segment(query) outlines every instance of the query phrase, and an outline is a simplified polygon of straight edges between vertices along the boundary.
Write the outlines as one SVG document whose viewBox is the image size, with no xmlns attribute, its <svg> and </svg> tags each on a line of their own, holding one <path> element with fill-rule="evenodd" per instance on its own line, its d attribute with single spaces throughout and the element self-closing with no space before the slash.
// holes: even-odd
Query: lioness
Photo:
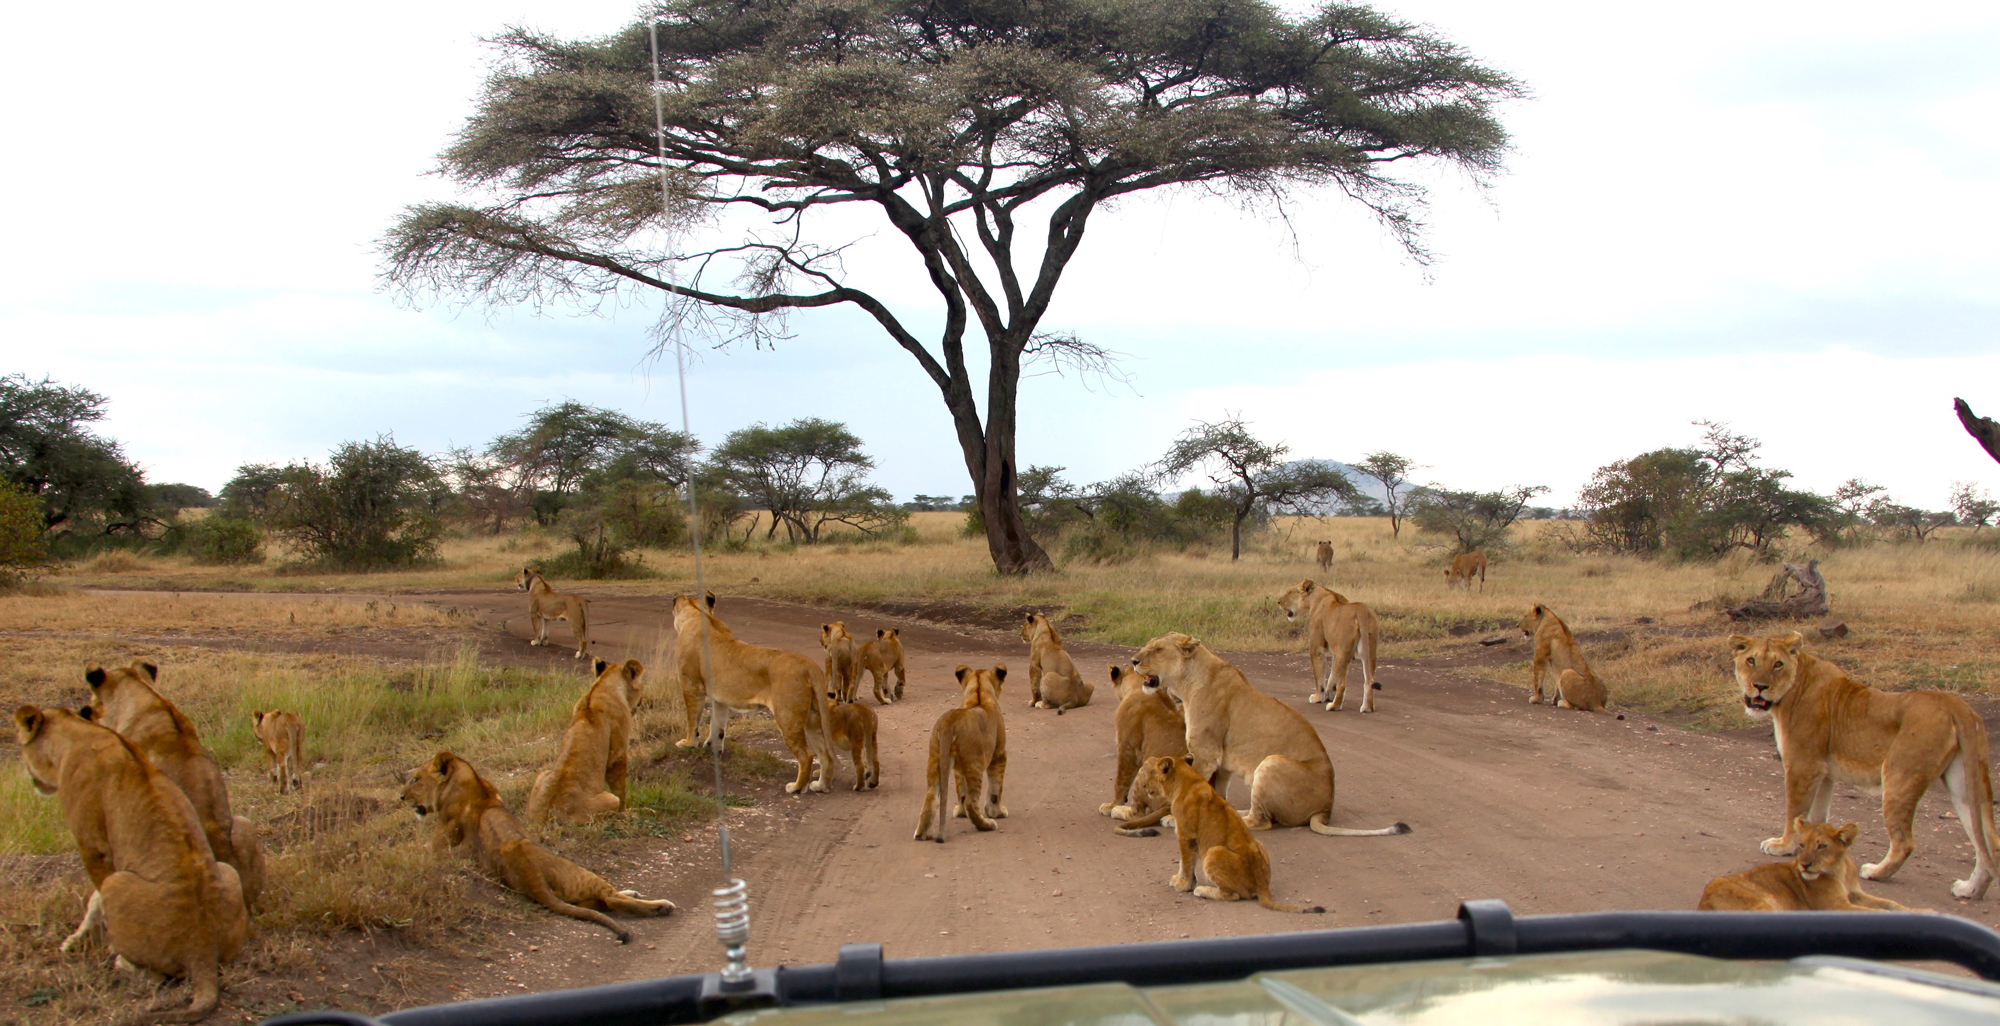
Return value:
<svg viewBox="0 0 2000 1026">
<path fill-rule="evenodd" d="M 1560 618 L 1541 604 L 1537 604 L 1519 621 L 1519 628 L 1534 642 L 1530 704 L 1539 704 L 1543 698 L 1542 680 L 1545 673 L 1552 668 L 1559 671 L 1555 684 L 1557 707 L 1602 712 L 1606 707 L 1607 690 L 1590 668 L 1571 632 Z"/>
<path fill-rule="evenodd" d="M 854 642 L 842 621 L 822 625 L 821 643 L 825 653 L 825 673 L 828 685 L 841 701 L 853 701 L 860 677 L 860 667 Z"/>
<path fill-rule="evenodd" d="M 588 629 L 588 599 L 578 594 L 557 592 L 543 577 L 540 571 L 524 567 L 517 579 L 517 588 L 530 596 L 529 618 L 536 635 L 530 645 L 543 646 L 548 644 L 548 624 L 555 619 L 566 620 L 571 627 L 577 646 L 575 658 L 585 657 L 590 644 Z"/>
<path fill-rule="evenodd" d="M 1357 650 L 1361 654 L 1364 686 L 1359 710 L 1364 713 L 1374 712 L 1374 691 L 1380 689 L 1375 679 L 1378 638 L 1377 616 L 1368 605 L 1348 601 L 1345 597 L 1308 579 L 1288 590 L 1277 601 L 1287 620 L 1294 620 L 1302 612 L 1308 615 L 1307 642 L 1314 678 L 1314 691 L 1307 701 L 1315 703 L 1326 701 L 1326 711 L 1338 710 L 1344 702 L 1349 667 Z"/>
<path fill-rule="evenodd" d="M 1802 651 L 1802 636 L 1797 631 L 1783 637 L 1732 636 L 1735 670 L 1749 717 L 1771 720 L 1784 767 L 1787 801 L 1785 834 L 1763 841 L 1761 847 L 1767 854 L 1785 854 L 1799 841 L 1795 823 L 1825 819 L 1836 782 L 1880 789 L 1891 849 L 1881 862 L 1860 867 L 1862 878 L 1888 880 L 1913 852 L 1912 823 L 1916 807 L 1933 779 L 1942 779 L 1974 850 L 1975 866 L 1970 878 L 1954 882 L 1950 891 L 1958 898 L 1979 899 L 1995 877 L 1994 853 L 2000 846 L 1995 830 L 1986 727 L 1961 698 L 1941 693 L 1887 693 L 1857 683 L 1837 665 Z"/>
<path fill-rule="evenodd" d="M 73 952 L 101 927 L 120 963 L 189 979 L 192 1000 L 185 1012 L 149 1017 L 138 1021 L 190 1023 L 200 1021 L 218 1006 L 220 988 L 219 969 L 242 948 L 249 924 L 238 871 L 213 858 L 202 825 L 185 794 L 126 738 L 66 711 L 23 705 L 13 713 L 24 762 L 37 791 L 58 796 L 94 891 L 81 924 L 61 949 Z"/>
<path fill-rule="evenodd" d="M 1137 672 L 1114 664 L 1109 673 L 1121 699 L 1114 715 L 1117 756 L 1113 801 L 1100 805 L 1100 814 L 1128 822 L 1127 829 L 1136 830 L 1153 824 L 1139 821 L 1155 811 L 1143 802 L 1132 785 L 1143 760 L 1161 756 L 1181 757 L 1187 754 L 1185 719 L 1170 697 Z"/>
<path fill-rule="evenodd" d="M 1162 756 L 1148 759 L 1132 785 L 1135 791 L 1164 795 L 1171 806 L 1180 855 L 1180 868 L 1169 885 L 1211 900 L 1236 901 L 1254 897 L 1263 907 L 1281 912 L 1324 913 L 1324 907 L 1280 904 L 1270 896 L 1270 858 L 1263 844 L 1252 835 L 1237 812 L 1190 765 L 1191 759 Z M 1210 883 L 1196 886 L 1196 868 Z"/>
<path fill-rule="evenodd" d="M 1006 764 L 1004 719 L 999 705 L 1000 690 L 1008 670 L 1003 664 L 988 670 L 961 665 L 954 672 L 962 687 L 962 706 L 944 713 L 934 725 L 931 737 L 926 792 L 914 840 L 944 842 L 950 788 L 954 772 L 958 778 L 959 816 L 968 818 L 980 832 L 996 829 L 993 819 L 1007 817 L 1007 809 L 1000 803 Z"/>
<path fill-rule="evenodd" d="M 821 669 L 803 655 L 742 643 L 712 611 L 717 598 L 710 592 L 701 603 L 686 595 L 676 596 L 673 607 L 678 661 L 688 733 L 678 744 L 691 747 L 704 693 L 711 701 L 710 744 L 719 744 L 729 713 L 759 707 L 769 710 L 798 766 L 797 779 L 785 785 L 788 792 L 827 791 L 832 766 Z M 704 653 L 714 678 L 704 675 Z"/>
<path fill-rule="evenodd" d="M 247 906 L 254 913 L 265 879 L 265 862 L 257 828 L 246 818 L 232 815 L 228 793 L 217 763 L 198 738 L 194 725 L 177 707 L 154 689 L 160 668 L 147 660 L 135 660 L 129 667 L 107 670 L 94 663 L 86 664 L 85 677 L 92 695 L 87 718 L 120 734 L 147 755 L 157 769 L 178 786 L 193 805 L 214 857 L 236 869 Z"/>
<path fill-rule="evenodd" d="M 1713 879 L 1706 885 L 1697 910 L 1748 911 L 1859 911 L 1864 910 L 1921 911 L 1860 891 L 1857 867 L 1848 852 L 1858 833 L 1858 824 L 1850 822 L 1837 829 L 1827 824 L 1796 821 L 1791 825 L 1801 841 L 1797 855 L 1791 863 L 1767 863 L 1742 872 Z"/>
<path fill-rule="evenodd" d="M 253 732 L 266 752 L 269 774 L 281 793 L 300 788 L 303 769 L 302 744 L 303 727 L 301 719 L 294 713 L 275 710 L 256 710 L 252 712 Z"/>
<path fill-rule="evenodd" d="M 895 628 L 877 629 L 875 640 L 863 644 L 856 655 L 861 667 L 871 675 L 875 697 L 879 705 L 902 699 L 906 677 L 904 651 L 899 638 L 899 630 Z M 889 675 L 893 671 L 894 677 L 893 689 L 888 686 Z"/>
<path fill-rule="evenodd" d="M 872 789 L 878 785 L 880 770 L 877 749 L 877 717 L 873 711 L 857 701 L 840 701 L 829 691 L 828 721 L 832 744 L 836 750 L 844 749 L 849 752 L 856 778 L 855 790 Z"/>
<path fill-rule="evenodd" d="M 1031 647 L 1028 667 L 1031 707 L 1057 710 L 1059 715 L 1069 709 L 1087 705 L 1093 693 L 1093 685 L 1083 679 L 1069 656 L 1063 649 L 1060 636 L 1053 624 L 1042 613 L 1027 613 L 1020 635 Z"/>
<path fill-rule="evenodd" d="M 614 889 L 608 882 L 531 840 L 492 787 L 470 764 L 448 751 L 442 751 L 408 775 L 401 796 L 421 820 L 437 813 L 441 839 L 456 850 L 467 846 L 486 872 L 555 913 L 595 923 L 612 932 L 621 943 L 630 943 L 631 933 L 603 912 L 655 916 L 668 914 L 676 907 L 671 901 L 642 899 L 636 891 Z"/>
<path fill-rule="evenodd" d="M 1315 563 L 1323 574 L 1329 570 L 1334 556 L 1332 542 L 1323 540 L 1317 543 L 1315 555 Z"/>
<path fill-rule="evenodd" d="M 1251 686 L 1244 674 L 1189 635 L 1174 632 L 1152 639 L 1131 661 L 1137 672 L 1157 678 L 1167 691 L 1181 700 L 1187 725 L 1186 740 L 1194 768 L 1224 797 L 1232 775 L 1244 775 L 1250 783 L 1251 805 L 1245 817 L 1250 829 L 1306 825 L 1316 833 L 1341 836 L 1377 836 L 1407 833 L 1410 827 L 1400 821 L 1387 828 L 1363 830 L 1330 826 L 1335 786 L 1334 769 L 1319 737 L 1299 711 Z"/>
<path fill-rule="evenodd" d="M 564 823 L 580 823 L 623 810 L 627 796 L 628 750 L 633 708 L 641 697 L 643 664 L 634 658 L 615 665 L 598 658 L 592 662 L 597 676 L 592 686 L 573 704 L 571 722 L 566 731 L 554 765 L 537 773 L 524 809 L 530 823 L 544 827 L 552 820 Z"/>
<path fill-rule="evenodd" d="M 1454 556 L 1451 565 L 1445 572 L 1448 587 L 1461 583 L 1470 591 L 1472 586 L 1472 578 L 1476 574 L 1479 580 L 1479 589 L 1482 593 L 1488 561 L 1484 552 L 1475 551 Z"/>
</svg>

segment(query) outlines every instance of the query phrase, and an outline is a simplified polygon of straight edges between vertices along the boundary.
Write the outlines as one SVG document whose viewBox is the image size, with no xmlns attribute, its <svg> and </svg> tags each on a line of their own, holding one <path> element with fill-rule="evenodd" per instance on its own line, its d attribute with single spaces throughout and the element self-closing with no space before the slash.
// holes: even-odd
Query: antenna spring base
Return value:
<svg viewBox="0 0 2000 1026">
<path fill-rule="evenodd" d="M 749 984 L 753 974 L 747 962 L 747 944 L 749 937 L 749 917 L 747 897 L 747 886 L 741 878 L 732 878 L 727 886 L 713 890 L 717 936 L 724 949 L 726 963 L 719 974 L 725 986 L 744 986 Z"/>
</svg>

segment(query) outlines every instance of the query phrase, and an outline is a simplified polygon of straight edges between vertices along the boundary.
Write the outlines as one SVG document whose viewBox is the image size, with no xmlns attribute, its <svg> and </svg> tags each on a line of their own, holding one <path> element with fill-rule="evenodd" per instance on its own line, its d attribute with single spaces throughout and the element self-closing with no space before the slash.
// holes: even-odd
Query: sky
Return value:
<svg viewBox="0 0 2000 1026">
<path fill-rule="evenodd" d="M 1491 187 L 1435 177 L 1422 266 L 1350 202 L 1332 194 L 1295 195 L 1281 217 L 1189 191 L 1127 199 L 1097 216 L 1045 322 L 1121 353 L 1128 383 L 1034 376 L 1022 388 L 1019 457 L 1088 483 L 1143 466 L 1192 423 L 1236 414 L 1301 457 L 1348 459 L 1386 448 L 1417 460 L 1420 480 L 1473 489 L 1540 483 L 1565 504 L 1598 466 L 1654 448 L 1692 443 L 1707 418 L 1764 441 L 1763 460 L 1821 491 L 1858 475 L 1908 504 L 1938 509 L 1956 480 L 2000 490 L 2000 472 L 1952 418 L 1952 397 L 2000 412 L 2000 5 L 1938 2 L 1902 13 L 1851 3 L 1617 4 L 1400 0 L 1377 6 L 1434 28 L 1531 90 L 1501 110 L 1515 149 Z M 420 305 L 382 287 L 376 241 L 406 204 L 451 196 L 434 157 L 469 112 L 493 52 L 481 40 L 514 23 L 577 37 L 614 31 L 638 9 L 630 0 L 360 2 L 325 9 L 246 3 L 32 5 L 12 14 L 0 64 L 13 141 L 0 173 L 12 245 L 0 251 L 0 370 L 89 386 L 111 400 L 103 427 L 156 479 L 219 487 L 239 464 L 321 458 L 339 442 L 387 433 L 428 451 L 484 443 L 539 406 L 568 398 L 678 425 L 674 366 L 648 359 L 657 307 L 639 299 L 596 312 Z M 746 424 L 815 416 L 847 422 L 879 462 L 876 480 L 900 496 L 971 491 L 941 399 L 913 361 L 852 310 L 799 313 L 775 348 L 703 351 L 689 368 L 690 425 L 709 443 Z M 863 225 L 847 271 L 917 322 L 935 316 L 893 238 Z"/>
</svg>

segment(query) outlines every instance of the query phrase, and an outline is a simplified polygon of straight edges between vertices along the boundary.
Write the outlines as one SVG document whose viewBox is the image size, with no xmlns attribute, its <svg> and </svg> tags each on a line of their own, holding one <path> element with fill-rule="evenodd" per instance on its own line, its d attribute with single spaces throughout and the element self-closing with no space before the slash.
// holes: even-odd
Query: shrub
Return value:
<svg viewBox="0 0 2000 1026">
<path fill-rule="evenodd" d="M 434 562 L 443 528 L 434 508 L 445 492 L 435 464 L 424 454 L 397 444 L 387 435 L 372 442 L 347 442 L 334 452 L 327 467 L 297 463 L 284 469 L 283 482 L 273 497 L 271 525 L 301 547 L 310 563 L 339 568 L 368 569 Z"/>
<path fill-rule="evenodd" d="M 42 565 L 48 558 L 44 541 L 42 509 L 38 499 L 19 486 L 0 482 L 0 576 L 13 577 L 21 571 Z"/>
<path fill-rule="evenodd" d="M 185 552 L 197 563 L 223 565 L 258 563 L 264 560 L 262 531 L 249 520 L 230 516 L 214 515 L 194 521 L 183 528 Z"/>
</svg>

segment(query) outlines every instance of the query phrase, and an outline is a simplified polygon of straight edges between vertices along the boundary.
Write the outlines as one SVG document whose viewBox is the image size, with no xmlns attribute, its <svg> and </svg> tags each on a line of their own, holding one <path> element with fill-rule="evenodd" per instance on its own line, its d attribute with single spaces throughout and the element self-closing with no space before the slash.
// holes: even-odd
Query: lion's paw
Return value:
<svg viewBox="0 0 2000 1026">
<path fill-rule="evenodd" d="M 987 812 L 988 818 L 994 819 L 1007 818 L 1009 812 L 1004 805 L 989 805 Z"/>
<path fill-rule="evenodd" d="M 1177 890 L 1184 891 L 1190 891 L 1193 887 L 1193 881 L 1191 877 L 1185 874 L 1176 874 L 1170 881 L 1170 886 Z"/>
<path fill-rule="evenodd" d="M 1977 899 L 1982 897 L 1987 888 L 1986 883 L 1977 882 L 1976 879 L 1955 880 L 1950 889 L 1954 897 L 1965 899 Z"/>
<path fill-rule="evenodd" d="M 1120 805 L 1112 803 L 1105 803 L 1100 806 L 1100 814 L 1108 816 L 1116 820 L 1123 821 L 1131 818 L 1132 810 L 1130 806 Z"/>
<path fill-rule="evenodd" d="M 796 781 L 788 782 L 783 786 L 787 794 L 792 794 L 800 793 L 800 787 Z"/>
<path fill-rule="evenodd" d="M 1863 878 L 1871 880 L 1886 880 L 1892 875 L 1892 871 L 1884 871 L 1883 863 L 1871 863 L 1860 866 L 1860 874 Z"/>
<path fill-rule="evenodd" d="M 820 780 L 814 780 L 808 784 L 808 789 L 813 792 L 824 793 L 828 792 L 829 788 L 825 782 Z"/>
<path fill-rule="evenodd" d="M 1771 855 L 1783 855 L 1791 853 L 1797 845 L 1785 837 L 1768 838 L 1758 845 L 1763 853 Z"/>
</svg>

